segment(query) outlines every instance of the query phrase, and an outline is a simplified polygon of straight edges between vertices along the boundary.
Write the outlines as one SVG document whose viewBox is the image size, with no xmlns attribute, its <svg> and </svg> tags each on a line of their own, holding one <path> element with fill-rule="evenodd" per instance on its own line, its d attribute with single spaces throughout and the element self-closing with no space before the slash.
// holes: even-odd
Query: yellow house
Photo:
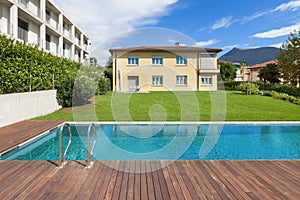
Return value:
<svg viewBox="0 0 300 200">
<path fill-rule="evenodd" d="M 223 51 L 220 49 L 204 48 L 181 46 L 177 43 L 176 46 L 146 46 L 123 48 L 114 48 L 109 50 L 112 55 L 113 61 L 113 91 L 120 92 L 138 92 L 161 91 L 188 91 L 217 90 L 217 76 L 219 72 L 217 64 L 217 53 Z"/>
</svg>

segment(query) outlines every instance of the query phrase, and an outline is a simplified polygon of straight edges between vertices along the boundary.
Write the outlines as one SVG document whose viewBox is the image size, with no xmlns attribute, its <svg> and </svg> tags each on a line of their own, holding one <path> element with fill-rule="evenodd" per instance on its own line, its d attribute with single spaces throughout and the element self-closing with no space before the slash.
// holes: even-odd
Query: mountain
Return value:
<svg viewBox="0 0 300 200">
<path fill-rule="evenodd" d="M 279 56 L 280 49 L 275 47 L 260 47 L 262 48 L 248 49 L 234 48 L 219 58 L 219 60 L 227 61 L 235 63 L 241 63 L 244 58 L 245 60 L 247 65 L 250 66 L 268 61 L 273 60 L 277 60 L 278 54 Z"/>
</svg>

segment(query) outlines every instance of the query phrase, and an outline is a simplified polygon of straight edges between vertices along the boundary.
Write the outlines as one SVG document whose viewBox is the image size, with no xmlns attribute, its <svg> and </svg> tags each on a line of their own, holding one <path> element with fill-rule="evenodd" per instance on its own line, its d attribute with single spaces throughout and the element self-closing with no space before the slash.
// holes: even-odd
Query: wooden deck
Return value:
<svg viewBox="0 0 300 200">
<path fill-rule="evenodd" d="M 176 161 L 164 168 L 159 167 L 166 165 L 166 161 L 109 161 L 104 162 L 96 161 L 93 169 L 84 169 L 85 161 L 71 161 L 62 169 L 57 169 L 57 161 L 0 161 L 0 199 L 64 199 L 165 199 L 279 199 L 300 199 L 300 161 Z M 0 153 L 62 123 L 64 121 L 23 121 L 0 129 Z M 159 170 L 153 171 L 150 170 L 159 168 Z M 107 167 L 113 165 L 113 168 Z"/>
<path fill-rule="evenodd" d="M 4 152 L 26 141 L 39 135 L 44 132 L 53 128 L 64 122 L 65 121 L 57 120 L 33 120 L 26 120 L 18 123 L 17 123 L 0 128 L 0 153 Z"/>
<path fill-rule="evenodd" d="M 153 172 L 143 173 L 127 173 L 122 171 L 125 167 L 131 171 L 135 171 L 140 172 L 146 169 L 156 168 L 166 161 L 107 161 L 114 165 L 116 169 L 109 168 L 98 160 L 92 169 L 84 169 L 85 162 L 73 161 L 69 162 L 63 169 L 58 169 L 54 161 L 0 161 L 0 199 L 102 199 L 181 199 L 275 199 L 299 199 L 300 195 L 300 161 L 177 161 L 162 169 Z"/>
</svg>

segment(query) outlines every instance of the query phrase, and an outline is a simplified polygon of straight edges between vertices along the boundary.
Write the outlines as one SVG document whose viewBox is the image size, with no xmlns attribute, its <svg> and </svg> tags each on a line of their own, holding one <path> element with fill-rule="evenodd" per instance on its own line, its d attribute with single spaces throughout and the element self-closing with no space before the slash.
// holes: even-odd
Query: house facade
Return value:
<svg viewBox="0 0 300 200">
<path fill-rule="evenodd" d="M 261 69 L 266 67 L 269 64 L 273 64 L 277 65 L 278 63 L 278 61 L 276 60 L 271 60 L 266 62 L 257 64 L 252 66 L 246 67 L 243 68 L 243 73 L 244 81 L 249 81 L 253 82 L 261 80 L 260 79 L 258 76 L 260 72 Z"/>
<path fill-rule="evenodd" d="M 54 55 L 64 57 L 79 62 L 86 62 L 89 58 L 89 39 L 87 35 L 67 17 L 63 11 L 51 0 L 0 0 L 0 33 L 20 41 L 24 41 L 29 44 L 33 44 L 38 45 L 39 49 L 50 53 Z"/>
<path fill-rule="evenodd" d="M 220 73 L 217 65 L 217 53 L 223 50 L 219 49 L 190 47 L 177 45 L 175 46 L 146 46 L 123 48 L 114 48 L 109 50 L 112 55 L 113 61 L 113 91 L 120 92 L 138 92 L 161 91 L 192 91 L 217 90 L 217 75 Z"/>
</svg>

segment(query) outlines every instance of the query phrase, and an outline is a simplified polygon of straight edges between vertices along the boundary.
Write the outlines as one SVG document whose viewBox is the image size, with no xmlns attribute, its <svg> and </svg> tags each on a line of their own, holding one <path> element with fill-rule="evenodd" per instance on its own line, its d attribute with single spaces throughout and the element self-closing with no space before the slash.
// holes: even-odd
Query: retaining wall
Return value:
<svg viewBox="0 0 300 200">
<path fill-rule="evenodd" d="M 20 93 L 8 94 L 0 95 L 0 127 L 28 119 L 51 113 L 61 108 L 58 104 L 56 98 L 56 90 L 48 90 L 46 91 L 28 92 L 24 93 Z"/>
</svg>

